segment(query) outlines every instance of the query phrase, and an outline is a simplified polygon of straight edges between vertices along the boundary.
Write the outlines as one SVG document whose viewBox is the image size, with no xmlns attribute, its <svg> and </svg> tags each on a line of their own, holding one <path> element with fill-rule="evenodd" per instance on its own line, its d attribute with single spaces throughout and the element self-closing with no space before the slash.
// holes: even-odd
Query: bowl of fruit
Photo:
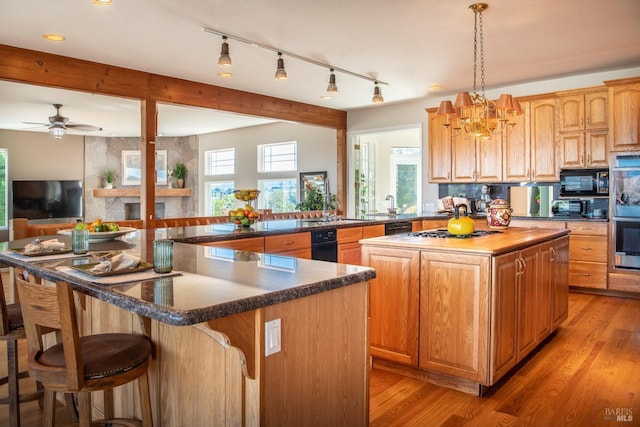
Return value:
<svg viewBox="0 0 640 427">
<path fill-rule="evenodd" d="M 256 189 L 241 189 L 237 190 L 234 190 L 233 192 L 235 199 L 245 202 L 249 202 L 254 200 L 257 199 L 258 195 L 259 195 L 260 191 Z"/>
<path fill-rule="evenodd" d="M 239 227 L 251 227 L 254 223 L 258 221 L 259 217 L 259 212 L 255 211 L 253 207 L 247 204 L 243 207 L 235 209 L 229 210 L 229 218 L 230 222 L 235 223 Z"/>
</svg>

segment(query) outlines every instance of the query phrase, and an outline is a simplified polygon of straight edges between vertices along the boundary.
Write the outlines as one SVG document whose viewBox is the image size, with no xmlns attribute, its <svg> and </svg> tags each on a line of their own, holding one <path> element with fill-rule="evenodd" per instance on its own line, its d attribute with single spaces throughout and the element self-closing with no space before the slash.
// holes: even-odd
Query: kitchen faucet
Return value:
<svg viewBox="0 0 640 427">
<path fill-rule="evenodd" d="M 390 194 L 386 196 L 385 201 L 390 201 L 388 212 L 389 215 L 394 215 L 398 212 L 397 211 L 395 207 L 395 201 L 394 196 Z"/>
</svg>

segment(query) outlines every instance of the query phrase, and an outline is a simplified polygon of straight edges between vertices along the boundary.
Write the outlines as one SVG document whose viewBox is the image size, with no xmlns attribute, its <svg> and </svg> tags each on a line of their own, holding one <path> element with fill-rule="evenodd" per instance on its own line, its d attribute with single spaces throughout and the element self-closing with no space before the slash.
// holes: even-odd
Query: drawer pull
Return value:
<svg viewBox="0 0 640 427">
<path fill-rule="evenodd" d="M 295 243 L 294 241 L 287 241 L 283 243 L 286 245 L 291 245 Z"/>
<path fill-rule="evenodd" d="M 589 277 L 592 275 L 588 273 L 582 273 L 581 275 L 584 277 Z"/>
<path fill-rule="evenodd" d="M 582 250 L 587 251 L 589 251 L 593 249 L 588 247 L 586 248 L 583 247 Z"/>
</svg>

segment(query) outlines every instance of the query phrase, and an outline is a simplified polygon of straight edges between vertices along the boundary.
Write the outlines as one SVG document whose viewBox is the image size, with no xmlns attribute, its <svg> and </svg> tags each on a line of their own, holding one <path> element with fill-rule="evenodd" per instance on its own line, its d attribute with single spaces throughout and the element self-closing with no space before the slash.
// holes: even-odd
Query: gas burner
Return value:
<svg viewBox="0 0 640 427">
<path fill-rule="evenodd" d="M 416 232 L 409 233 L 408 235 L 412 237 L 444 238 L 468 238 L 485 236 L 497 233 L 500 233 L 500 231 L 492 230 L 477 230 L 472 233 L 468 235 L 458 235 L 450 233 L 445 229 L 437 229 L 435 230 L 431 230 Z"/>
</svg>

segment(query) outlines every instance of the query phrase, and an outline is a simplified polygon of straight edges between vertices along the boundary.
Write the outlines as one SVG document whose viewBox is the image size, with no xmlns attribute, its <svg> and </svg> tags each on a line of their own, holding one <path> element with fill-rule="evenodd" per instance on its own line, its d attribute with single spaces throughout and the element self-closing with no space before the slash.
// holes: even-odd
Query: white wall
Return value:
<svg viewBox="0 0 640 427">
<path fill-rule="evenodd" d="M 298 181 L 300 172 L 326 171 L 331 184 L 331 192 L 335 193 L 336 189 L 337 165 L 337 140 L 335 129 L 290 123 L 276 123 L 235 130 L 199 135 L 199 158 L 201 163 L 199 169 L 199 176 L 200 188 L 203 189 L 205 181 L 220 181 L 234 179 L 236 188 L 255 188 L 258 179 L 294 178 Z M 298 171 L 268 174 L 257 172 L 257 146 L 261 144 L 275 143 L 289 141 L 298 141 Z M 204 175 L 204 151 L 226 148 L 236 148 L 236 172 L 235 177 L 222 175 L 213 177 Z M 198 212 L 203 216 L 204 207 L 201 201 Z M 203 201 L 204 197 L 198 198 Z"/>
<path fill-rule="evenodd" d="M 455 100 L 455 93 L 438 93 L 411 101 L 394 104 L 380 104 L 364 109 L 353 110 L 348 112 L 348 138 L 355 134 L 394 128 L 421 123 L 423 130 L 423 202 L 434 202 L 438 197 L 438 185 L 428 183 L 428 124 L 426 108 L 437 107 L 442 100 Z M 640 67 L 627 69 L 566 77 L 524 84 L 516 84 L 506 87 L 490 89 L 485 92 L 489 99 L 497 99 L 501 93 L 509 93 L 517 97 L 522 96 L 541 94 L 565 90 L 602 86 L 604 81 L 640 76 Z"/>
</svg>

